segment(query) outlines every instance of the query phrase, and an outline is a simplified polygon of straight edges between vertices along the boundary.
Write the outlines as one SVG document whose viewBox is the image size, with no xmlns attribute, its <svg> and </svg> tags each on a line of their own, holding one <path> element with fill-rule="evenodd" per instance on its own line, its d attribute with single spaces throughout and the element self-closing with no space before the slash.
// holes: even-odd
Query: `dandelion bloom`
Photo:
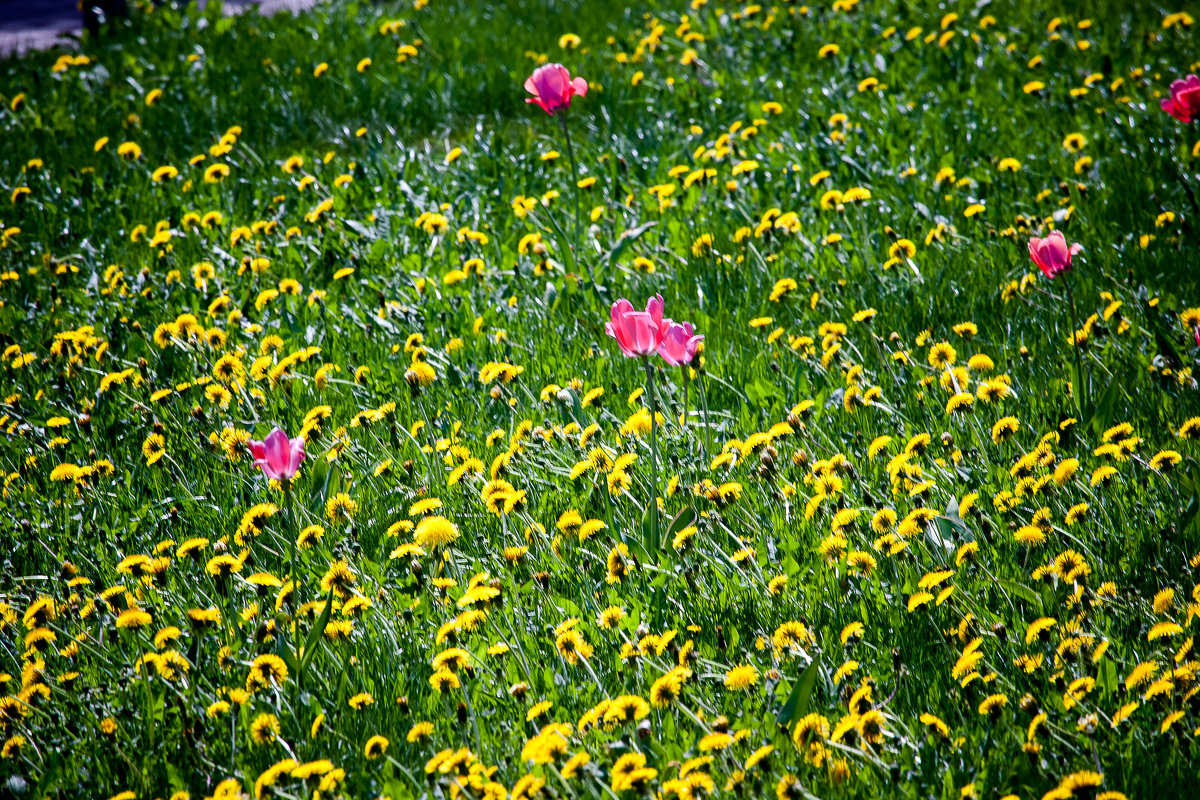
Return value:
<svg viewBox="0 0 1200 800">
<path fill-rule="evenodd" d="M 535 103 L 550 115 L 555 115 L 558 110 L 569 107 L 573 95 L 585 96 L 588 88 L 587 81 L 581 77 L 571 78 L 567 69 L 562 64 L 552 63 L 538 67 L 525 82 L 524 88 L 535 97 L 527 98 L 526 103 Z"/>
<path fill-rule="evenodd" d="M 1061 232 L 1056 230 L 1045 238 L 1031 237 L 1029 243 L 1029 253 L 1031 258 L 1048 278 L 1053 279 L 1070 270 L 1073 256 L 1081 250 L 1082 246 L 1077 243 L 1068 246 L 1065 238 Z"/>
<path fill-rule="evenodd" d="M 674 366 L 690 364 L 694 359 L 704 336 L 695 334 L 692 325 L 686 322 L 681 324 L 668 320 L 669 325 L 657 350 L 658 354 L 669 364 Z"/>
<path fill-rule="evenodd" d="M 1170 93 L 1168 97 L 1162 99 L 1160 105 L 1163 110 L 1181 122 L 1188 123 L 1200 118 L 1200 77 L 1194 74 L 1189 74 L 1186 78 L 1174 81 L 1170 86 Z"/>
<path fill-rule="evenodd" d="M 623 298 L 614 303 L 611 308 L 611 321 L 606 324 L 606 333 L 617 341 L 625 357 L 635 357 L 651 355 L 658 351 L 671 324 L 670 320 L 663 320 L 664 301 L 660 294 L 648 299 L 645 312 L 635 311 L 629 300 Z"/>
<path fill-rule="evenodd" d="M 254 465 L 259 467 L 268 478 L 276 480 L 288 480 L 294 476 L 305 457 L 304 446 L 305 442 L 303 437 L 289 438 L 281 429 L 275 428 L 264 441 L 250 440 L 247 444 L 254 460 Z"/>
</svg>

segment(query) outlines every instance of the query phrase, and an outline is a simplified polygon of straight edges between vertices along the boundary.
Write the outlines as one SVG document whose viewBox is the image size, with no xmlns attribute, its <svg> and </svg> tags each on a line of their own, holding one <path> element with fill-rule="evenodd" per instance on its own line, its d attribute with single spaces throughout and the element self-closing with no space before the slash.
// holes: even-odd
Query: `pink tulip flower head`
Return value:
<svg viewBox="0 0 1200 800">
<path fill-rule="evenodd" d="M 525 82 L 524 87 L 533 97 L 525 99 L 527 103 L 535 103 L 553 117 L 559 110 L 569 107 L 573 96 L 585 96 L 588 88 L 587 81 L 581 77 L 571 78 L 567 69 L 562 64 L 552 63 L 538 67 Z"/>
<path fill-rule="evenodd" d="M 1073 256 L 1082 250 L 1082 246 L 1077 243 L 1068 246 L 1065 238 L 1060 231 L 1054 230 L 1046 238 L 1031 237 L 1029 241 L 1029 253 L 1031 258 L 1048 278 L 1053 279 L 1071 269 Z"/>
<path fill-rule="evenodd" d="M 694 360 L 700 344 L 705 338 L 701 335 L 695 335 L 692 325 L 686 322 L 681 324 L 668 320 L 669 326 L 657 351 L 660 356 L 669 364 L 673 366 L 690 364 Z"/>
<path fill-rule="evenodd" d="M 623 354 L 627 357 L 638 357 L 651 355 L 657 352 L 671 323 L 663 318 L 664 301 L 660 294 L 648 299 L 645 312 L 635 310 L 629 300 L 623 298 L 614 303 L 611 308 L 611 319 L 606 325 L 606 334 L 617 340 Z"/>
<path fill-rule="evenodd" d="M 1200 118 L 1200 76 L 1189 74 L 1186 78 L 1174 81 L 1170 86 L 1170 93 L 1168 97 L 1162 99 L 1160 103 L 1162 109 L 1181 122 L 1188 123 Z"/>
<path fill-rule="evenodd" d="M 268 478 L 282 481 L 291 479 L 298 470 L 305 457 L 303 437 L 289 438 L 281 429 L 275 428 L 264 441 L 250 440 L 248 446 L 254 461 L 254 465 L 259 467 Z"/>
</svg>

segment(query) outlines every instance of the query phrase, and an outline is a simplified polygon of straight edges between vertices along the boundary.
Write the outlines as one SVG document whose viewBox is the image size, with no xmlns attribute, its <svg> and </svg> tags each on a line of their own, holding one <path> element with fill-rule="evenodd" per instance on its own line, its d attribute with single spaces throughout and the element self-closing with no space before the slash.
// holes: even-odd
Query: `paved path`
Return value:
<svg viewBox="0 0 1200 800">
<path fill-rule="evenodd" d="M 34 49 L 43 49 L 59 44 L 72 44 L 71 35 L 82 31 L 82 17 L 77 0 L 0 0 L 0 58 Z M 287 10 L 294 13 L 314 5 L 317 0 L 225 0 L 225 13 L 237 13 L 256 4 L 264 14 Z M 197 0 L 202 8 L 207 0 Z"/>
</svg>

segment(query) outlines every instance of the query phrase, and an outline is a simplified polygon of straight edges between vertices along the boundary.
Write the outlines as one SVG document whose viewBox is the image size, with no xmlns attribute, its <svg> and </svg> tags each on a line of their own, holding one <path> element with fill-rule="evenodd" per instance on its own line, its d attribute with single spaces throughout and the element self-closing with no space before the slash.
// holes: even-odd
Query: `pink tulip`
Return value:
<svg viewBox="0 0 1200 800">
<path fill-rule="evenodd" d="M 558 110 L 569 107 L 573 95 L 585 96 L 588 88 L 587 81 L 580 76 L 572 80 L 567 69 L 559 63 L 550 63 L 537 68 L 525 82 L 524 88 L 535 97 L 527 98 L 527 103 L 536 103 L 548 114 L 555 115 Z"/>
<path fill-rule="evenodd" d="M 1068 246 L 1065 238 L 1060 231 L 1055 230 L 1046 238 L 1031 237 L 1029 241 L 1029 253 L 1031 258 L 1048 278 L 1053 279 L 1071 269 L 1073 256 L 1082 250 L 1082 246 L 1077 243 Z"/>
<path fill-rule="evenodd" d="M 695 335 L 692 325 L 686 322 L 681 324 L 668 320 L 669 325 L 666 333 L 656 352 L 669 364 L 674 366 L 690 364 L 696 356 L 700 343 L 705 338 L 701 335 Z"/>
<path fill-rule="evenodd" d="M 1177 80 L 1170 85 L 1170 96 L 1162 99 L 1160 105 L 1163 110 L 1181 122 L 1188 123 L 1200 118 L 1200 77 L 1194 74 L 1189 74 L 1185 79 Z"/>
<path fill-rule="evenodd" d="M 305 457 L 303 436 L 290 439 L 281 429 L 275 428 L 264 441 L 250 440 L 248 446 L 254 461 L 254 465 L 259 467 L 269 479 L 280 480 L 289 480 L 295 475 Z"/>
<path fill-rule="evenodd" d="M 663 318 L 664 301 L 661 295 L 656 295 L 647 301 L 646 312 L 635 311 L 629 300 L 623 298 L 614 303 L 611 308 L 611 321 L 606 324 L 606 333 L 617 341 L 625 357 L 636 357 L 652 355 L 658 350 L 671 323 Z"/>
</svg>

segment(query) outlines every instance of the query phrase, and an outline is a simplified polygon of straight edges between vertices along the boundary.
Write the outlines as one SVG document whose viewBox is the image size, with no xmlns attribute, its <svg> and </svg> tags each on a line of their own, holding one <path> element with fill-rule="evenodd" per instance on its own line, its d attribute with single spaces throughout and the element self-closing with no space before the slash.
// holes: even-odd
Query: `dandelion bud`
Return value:
<svg viewBox="0 0 1200 800">
<path fill-rule="evenodd" d="M 954 444 L 954 436 L 948 432 L 943 432 L 940 437 L 942 446 L 946 449 L 952 448 Z"/>
<path fill-rule="evenodd" d="M 399 710 L 402 714 L 409 714 L 409 702 L 407 696 L 402 696 L 397 699 L 397 706 Z"/>
<path fill-rule="evenodd" d="M 795 451 L 792 457 L 792 461 L 795 466 L 805 466 L 808 462 L 808 455 L 803 449 Z"/>
<path fill-rule="evenodd" d="M 489 392 L 490 396 L 493 400 L 497 400 L 501 398 L 502 394 L 502 389 L 498 386 L 493 386 Z"/>
<path fill-rule="evenodd" d="M 775 464 L 775 460 L 778 456 L 778 451 L 772 446 L 768 445 L 763 451 L 759 459 L 769 468 L 773 468 Z"/>
<path fill-rule="evenodd" d="M 468 718 L 468 711 L 465 703 L 459 702 L 457 707 L 456 714 L 457 720 L 460 725 L 465 725 Z"/>
</svg>

